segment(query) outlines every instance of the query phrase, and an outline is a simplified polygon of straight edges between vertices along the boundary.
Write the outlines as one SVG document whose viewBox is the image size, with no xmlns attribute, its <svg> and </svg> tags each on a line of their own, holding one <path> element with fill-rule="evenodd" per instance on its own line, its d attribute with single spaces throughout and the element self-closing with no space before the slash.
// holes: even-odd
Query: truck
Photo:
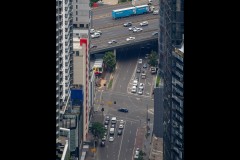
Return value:
<svg viewBox="0 0 240 160">
<path fill-rule="evenodd" d="M 113 19 L 123 18 L 124 17 L 128 17 L 134 15 L 135 7 L 130 7 L 121 9 L 112 10 L 112 15 Z"/>
<path fill-rule="evenodd" d="M 152 13 L 154 9 L 154 6 L 148 5 L 139 5 L 141 6 L 127 7 L 129 8 L 118 9 L 112 10 L 112 17 L 113 19 L 117 19 L 131 16 L 144 14 L 148 13 Z"/>
</svg>

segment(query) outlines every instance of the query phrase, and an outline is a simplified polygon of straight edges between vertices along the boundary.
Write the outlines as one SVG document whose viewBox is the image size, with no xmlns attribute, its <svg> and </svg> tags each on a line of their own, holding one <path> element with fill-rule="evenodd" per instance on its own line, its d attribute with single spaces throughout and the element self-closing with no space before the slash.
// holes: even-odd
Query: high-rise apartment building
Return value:
<svg viewBox="0 0 240 160">
<path fill-rule="evenodd" d="M 70 56 L 72 53 L 72 28 L 73 30 L 72 23 L 73 25 L 72 18 L 72 3 L 68 0 L 56 0 L 56 141 L 58 142 L 59 135 L 60 133 L 59 129 L 60 117 L 64 113 L 69 102 L 70 90 L 70 82 L 71 84 L 70 77 L 70 63 L 71 59 Z"/>
<path fill-rule="evenodd" d="M 91 12 L 90 8 L 89 3 L 90 5 L 90 0 L 72 0 L 73 2 L 73 24 L 74 28 L 89 28 L 90 20 L 90 10 Z"/>
<path fill-rule="evenodd" d="M 180 160 L 184 159 L 184 155 L 183 144 L 184 139 L 183 128 L 184 128 L 183 121 L 184 117 L 183 116 L 183 98 L 184 100 L 183 93 L 183 49 L 179 49 L 183 46 L 184 22 L 184 0 L 160 0 L 159 7 L 160 23 L 159 46 L 159 57 L 160 61 L 159 66 L 160 70 L 159 74 L 163 80 L 164 87 L 163 88 L 163 156 L 164 160 Z"/>
</svg>

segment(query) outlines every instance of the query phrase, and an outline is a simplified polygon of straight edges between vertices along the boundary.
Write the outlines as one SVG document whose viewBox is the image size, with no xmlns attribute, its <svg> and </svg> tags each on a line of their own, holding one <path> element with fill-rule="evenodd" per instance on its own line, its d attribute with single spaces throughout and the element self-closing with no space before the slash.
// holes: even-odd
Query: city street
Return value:
<svg viewBox="0 0 240 160">
<path fill-rule="evenodd" d="M 138 65 L 138 59 L 141 58 L 143 59 L 143 64 L 146 63 L 146 59 L 144 59 L 145 53 L 136 52 L 137 54 L 128 55 L 124 54 L 118 56 L 117 63 L 117 67 L 116 71 L 114 75 L 114 79 L 112 89 L 106 90 L 97 91 L 96 96 L 96 105 L 98 106 L 103 102 L 104 111 L 104 115 L 107 115 L 111 117 L 116 116 L 117 118 L 117 125 L 115 131 L 114 138 L 114 142 L 108 142 L 109 134 L 107 135 L 106 146 L 104 147 L 98 147 L 97 158 L 99 160 L 132 160 L 134 153 L 137 148 L 143 149 L 144 145 L 145 136 L 147 132 L 146 127 L 147 113 L 150 120 L 150 127 L 152 130 L 153 124 L 153 100 L 151 95 L 151 91 L 154 85 L 154 80 L 155 76 L 147 72 L 147 78 L 143 79 L 139 78 L 140 82 L 145 84 L 144 95 L 133 94 L 128 92 L 128 89 L 131 85 L 133 77 L 137 76 L 136 71 L 136 67 L 140 65 Z M 120 120 L 123 120 L 125 122 L 123 132 L 121 136 L 117 135 L 117 132 Z M 118 109 L 120 108 L 127 108 L 129 112 L 127 113 L 119 112 Z M 108 133 L 109 129 L 110 124 L 108 126 Z M 145 69 L 149 71 L 149 68 Z M 128 56 L 128 58 L 125 57 Z"/>
</svg>

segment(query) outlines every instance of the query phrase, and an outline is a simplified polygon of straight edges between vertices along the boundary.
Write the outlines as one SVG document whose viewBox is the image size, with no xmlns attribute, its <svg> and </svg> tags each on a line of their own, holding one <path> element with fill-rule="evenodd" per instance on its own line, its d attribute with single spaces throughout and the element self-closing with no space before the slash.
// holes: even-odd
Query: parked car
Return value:
<svg viewBox="0 0 240 160">
<path fill-rule="evenodd" d="M 137 91 L 137 87 L 136 86 L 132 86 L 132 90 L 131 91 L 132 93 L 136 93 Z"/>
<path fill-rule="evenodd" d="M 112 40 L 107 43 L 109 44 L 114 44 L 118 42 L 116 40 Z"/>
<path fill-rule="evenodd" d="M 110 116 L 106 116 L 105 120 L 108 121 L 110 120 Z"/>
<path fill-rule="evenodd" d="M 132 22 L 127 22 L 122 25 L 125 27 L 127 27 L 132 26 Z"/>
<path fill-rule="evenodd" d="M 107 131 L 108 127 L 106 124 L 104 127 Z"/>
<path fill-rule="evenodd" d="M 103 136 L 102 141 L 106 141 L 106 136 Z"/>
<path fill-rule="evenodd" d="M 139 84 L 139 89 L 144 89 L 144 84 L 142 83 Z"/>
<path fill-rule="evenodd" d="M 144 21 L 140 23 L 140 26 L 147 26 L 148 25 L 148 21 Z"/>
<path fill-rule="evenodd" d="M 130 37 L 125 40 L 127 41 L 135 40 L 135 37 Z"/>
<path fill-rule="evenodd" d="M 116 125 L 115 124 L 111 124 L 111 128 L 115 128 Z"/>
<path fill-rule="evenodd" d="M 124 124 L 124 121 L 122 120 L 120 120 L 120 124 Z"/>
<path fill-rule="evenodd" d="M 135 152 L 134 158 L 136 159 L 139 158 L 139 154 L 140 150 L 138 147 Z"/>
<path fill-rule="evenodd" d="M 119 109 L 118 110 L 118 111 L 127 113 L 128 111 L 129 110 L 125 108 L 121 108 Z"/>
<path fill-rule="evenodd" d="M 138 88 L 140 89 L 138 89 L 138 94 L 141 95 L 143 94 L 143 89 Z"/>
</svg>

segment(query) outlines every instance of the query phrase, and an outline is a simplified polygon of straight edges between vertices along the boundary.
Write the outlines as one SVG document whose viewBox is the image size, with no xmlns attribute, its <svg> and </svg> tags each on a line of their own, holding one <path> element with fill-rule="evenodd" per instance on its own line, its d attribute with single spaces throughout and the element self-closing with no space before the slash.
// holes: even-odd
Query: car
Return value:
<svg viewBox="0 0 240 160">
<path fill-rule="evenodd" d="M 158 15 L 159 11 L 160 10 L 154 10 L 153 13 L 153 15 Z"/>
<path fill-rule="evenodd" d="M 131 91 L 132 93 L 136 93 L 137 91 L 137 87 L 136 86 L 132 86 L 132 90 Z"/>
<path fill-rule="evenodd" d="M 95 33 L 91 35 L 91 38 L 96 38 L 100 37 L 100 33 Z"/>
<path fill-rule="evenodd" d="M 90 29 L 90 34 L 96 33 L 95 32 L 95 30 L 94 29 Z"/>
<path fill-rule="evenodd" d="M 102 141 L 106 141 L 106 136 L 103 136 Z"/>
<path fill-rule="evenodd" d="M 138 80 L 135 79 L 133 82 L 133 86 L 137 86 L 138 84 Z"/>
<path fill-rule="evenodd" d="M 124 124 L 124 121 L 122 120 L 120 120 L 120 124 Z"/>
<path fill-rule="evenodd" d="M 91 50 L 93 48 L 97 48 L 97 45 L 90 45 Z"/>
<path fill-rule="evenodd" d="M 100 145 L 101 147 L 105 147 L 105 142 L 103 141 L 101 141 Z"/>
<path fill-rule="evenodd" d="M 144 89 L 144 84 L 142 83 L 139 84 L 139 89 Z"/>
<path fill-rule="evenodd" d="M 140 89 L 139 87 L 138 94 L 141 95 L 143 94 L 143 89 Z"/>
<path fill-rule="evenodd" d="M 138 73 L 142 72 L 141 71 L 141 68 L 139 66 L 136 71 Z"/>
<path fill-rule="evenodd" d="M 118 134 L 117 132 L 118 135 L 122 135 L 122 130 L 118 130 Z"/>
<path fill-rule="evenodd" d="M 119 127 L 119 129 L 123 129 L 124 128 L 123 124 L 120 124 Z"/>
<path fill-rule="evenodd" d="M 109 121 L 105 121 L 105 123 L 103 124 L 108 125 L 109 123 Z"/>
<path fill-rule="evenodd" d="M 134 34 L 136 32 L 140 32 L 144 29 L 140 28 L 137 28 L 133 29 Z"/>
<path fill-rule="evenodd" d="M 120 112 L 124 112 L 127 113 L 128 111 L 129 110 L 125 108 L 121 108 L 117 110 Z"/>
<path fill-rule="evenodd" d="M 158 34 L 158 32 L 154 32 L 153 31 L 152 36 L 157 36 Z"/>
<path fill-rule="evenodd" d="M 106 116 L 105 120 L 108 121 L 110 120 L 110 116 Z"/>
<path fill-rule="evenodd" d="M 99 33 L 101 36 L 102 32 L 99 30 L 97 30 L 93 33 Z"/>
<path fill-rule="evenodd" d="M 135 40 L 135 37 L 130 37 L 125 40 L 127 41 Z"/>
<path fill-rule="evenodd" d="M 106 133 L 105 131 L 104 136 L 107 136 L 107 132 Z"/>
<path fill-rule="evenodd" d="M 140 151 L 138 147 L 135 152 L 134 158 L 137 159 L 139 158 L 139 153 Z"/>
<path fill-rule="evenodd" d="M 140 64 L 142 64 L 142 59 L 139 59 L 138 62 Z"/>
<path fill-rule="evenodd" d="M 127 27 L 132 26 L 132 22 L 127 22 L 122 25 L 125 27 Z"/>
<path fill-rule="evenodd" d="M 137 28 L 138 27 L 133 26 L 129 28 L 129 31 L 131 31 Z"/>
<path fill-rule="evenodd" d="M 109 142 L 110 142 L 114 141 L 114 137 L 109 137 Z"/>
<path fill-rule="evenodd" d="M 148 59 L 149 54 L 147 54 L 146 53 L 145 58 Z"/>
<path fill-rule="evenodd" d="M 107 43 L 109 44 L 114 44 L 118 42 L 116 40 L 112 40 Z"/>
<path fill-rule="evenodd" d="M 108 126 L 106 125 L 103 127 L 106 129 L 108 129 Z"/>
<path fill-rule="evenodd" d="M 147 26 L 148 25 L 148 21 L 144 21 L 140 23 L 140 26 Z"/>
<path fill-rule="evenodd" d="M 111 128 L 115 128 L 115 124 L 111 124 Z"/>
<path fill-rule="evenodd" d="M 147 64 L 145 62 L 143 65 L 143 68 L 147 68 Z"/>
</svg>

